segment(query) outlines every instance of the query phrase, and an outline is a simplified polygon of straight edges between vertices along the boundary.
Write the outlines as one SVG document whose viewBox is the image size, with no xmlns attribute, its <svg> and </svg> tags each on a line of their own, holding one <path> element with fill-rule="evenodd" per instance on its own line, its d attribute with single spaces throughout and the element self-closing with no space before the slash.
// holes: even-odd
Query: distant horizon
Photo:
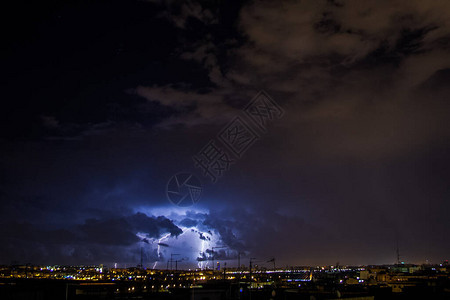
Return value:
<svg viewBox="0 0 450 300">
<path fill-rule="evenodd" d="M 336 268 L 341 267 L 353 267 L 376 266 L 386 266 L 419 265 L 448 266 L 448 260 L 445 259 L 439 262 L 420 262 L 416 263 L 412 262 L 388 263 L 366 264 L 316 264 L 312 265 L 304 264 L 282 265 L 276 265 L 276 269 L 282 269 L 302 267 L 315 268 L 328 267 L 332 267 Z M 49 266 L 72 267 L 96 267 L 101 266 L 109 268 L 125 269 L 128 268 L 140 268 L 139 263 L 134 265 L 132 263 L 128 264 L 122 263 L 115 263 L 110 264 L 106 263 L 82 264 L 64 264 L 54 263 L 50 264 L 32 263 L 0 263 L 0 265 L 7 266 L 27 266 L 25 265 L 34 266 Z M 178 265 L 178 271 L 183 270 L 216 270 L 216 265 L 213 267 L 206 267 L 202 269 L 198 267 L 187 268 L 183 268 Z M 269 270 L 273 270 L 273 266 L 267 265 L 261 265 L 257 263 L 252 265 L 252 268 L 261 268 Z M 141 269 L 152 270 L 161 270 L 176 271 L 174 266 L 173 269 L 161 268 L 154 268 L 144 265 Z M 225 269 L 238 269 L 240 267 L 226 264 Z M 241 265 L 240 269 L 249 268 L 249 263 Z M 220 269 L 223 270 L 224 266 L 221 264 L 225 261 L 220 261 Z M 154 262 L 149 263 L 151 266 Z M 114 265 L 117 264 L 117 267 Z"/>
<path fill-rule="evenodd" d="M 334 265 L 306 265 L 276 266 L 276 268 L 257 265 L 251 267 L 253 269 L 271 271 L 297 269 L 305 268 L 316 269 L 330 268 L 338 270 L 365 267 L 382 267 L 421 266 L 434 266 L 447 267 L 449 264 L 437 263 L 402 263 L 398 264 L 394 263 L 395 264 L 368 264 L 354 265 L 348 264 L 336 266 Z M 0 266 L 12 266 L 57 267 L 98 267 L 110 269 L 138 269 L 152 271 L 211 271 L 224 271 L 222 265 L 219 270 L 215 268 L 206 268 L 202 269 L 198 268 L 180 268 L 176 269 L 158 268 L 152 268 L 128 265 L 118 266 L 117 267 L 105 264 L 96 264 L 86 265 L 82 264 L 78 265 L 50 264 L 0 264 Z M 226 265 L 225 270 L 244 271 L 248 271 L 250 266 L 246 265 L 240 268 Z"/>
</svg>

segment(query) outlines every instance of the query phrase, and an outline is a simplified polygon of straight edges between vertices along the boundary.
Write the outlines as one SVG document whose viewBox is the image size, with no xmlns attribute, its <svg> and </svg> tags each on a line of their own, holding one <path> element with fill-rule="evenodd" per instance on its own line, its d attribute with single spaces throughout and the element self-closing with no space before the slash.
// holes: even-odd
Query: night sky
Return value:
<svg viewBox="0 0 450 300">
<path fill-rule="evenodd" d="M 165 268 L 171 254 L 178 254 L 179 266 L 186 268 L 211 266 L 212 247 L 225 247 L 215 250 L 214 259 L 235 267 L 239 251 L 243 265 L 253 256 L 263 263 L 275 257 L 278 266 L 341 264 L 391 264 L 397 261 L 397 243 L 402 261 L 409 263 L 439 262 L 450 257 L 450 125 L 450 1 L 182 1 L 160 0 L 135 1 L 19 1 L 2 12 L 1 82 L 0 173 L 0 264 L 95 264 L 137 266 L 142 248 L 145 267 Z M 257 138 L 214 183 L 192 159 L 213 140 L 227 152 L 217 137 L 237 117 L 255 131 Z M 169 180 L 179 172 L 194 174 L 204 187 L 199 202 L 187 208 L 170 203 L 166 191 Z M 262 130 L 248 119 L 244 109 L 263 89 L 282 111 Z"/>
</svg>

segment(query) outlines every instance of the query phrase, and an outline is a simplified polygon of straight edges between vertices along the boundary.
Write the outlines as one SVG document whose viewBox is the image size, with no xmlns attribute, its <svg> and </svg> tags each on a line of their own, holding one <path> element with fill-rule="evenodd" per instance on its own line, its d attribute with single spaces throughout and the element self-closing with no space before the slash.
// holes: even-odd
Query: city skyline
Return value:
<svg viewBox="0 0 450 300">
<path fill-rule="evenodd" d="M 171 259 L 181 268 L 203 268 L 216 259 L 235 266 L 238 255 L 247 265 L 250 258 L 266 262 L 275 257 L 278 266 L 364 265 L 440 263 L 449 258 L 450 206 L 450 127 L 447 120 L 450 113 L 450 3 L 446 1 L 210 1 L 134 0 L 94 1 L 90 0 L 15 4 L 2 21 L 6 47 L 1 50 L 4 73 L 0 136 L 0 264 L 71 265 L 138 265 L 142 261 L 146 268 L 163 269 Z"/>
</svg>

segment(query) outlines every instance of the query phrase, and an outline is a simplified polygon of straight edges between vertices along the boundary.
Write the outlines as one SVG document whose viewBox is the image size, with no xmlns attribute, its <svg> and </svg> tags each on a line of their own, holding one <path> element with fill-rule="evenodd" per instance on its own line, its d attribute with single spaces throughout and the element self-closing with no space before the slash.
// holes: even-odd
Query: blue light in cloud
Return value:
<svg viewBox="0 0 450 300">
<path fill-rule="evenodd" d="M 156 257 L 153 255 L 152 268 L 156 269 L 167 268 L 166 264 L 170 259 L 171 254 L 178 254 L 176 258 L 184 266 L 191 267 L 197 267 L 203 269 L 212 267 L 210 259 L 201 259 L 207 257 L 211 258 L 210 250 L 214 247 L 223 246 L 222 240 L 219 234 L 214 231 L 214 229 L 204 225 L 204 220 L 209 216 L 209 211 L 203 208 L 194 207 L 184 208 L 173 206 L 161 207 L 139 207 L 135 209 L 136 213 L 140 212 L 150 216 L 163 216 L 169 219 L 183 231 L 177 236 L 166 234 L 158 238 L 149 238 L 145 232 L 140 232 L 136 234 L 140 240 L 149 240 L 149 243 L 142 244 L 146 252 L 156 253 Z"/>
</svg>

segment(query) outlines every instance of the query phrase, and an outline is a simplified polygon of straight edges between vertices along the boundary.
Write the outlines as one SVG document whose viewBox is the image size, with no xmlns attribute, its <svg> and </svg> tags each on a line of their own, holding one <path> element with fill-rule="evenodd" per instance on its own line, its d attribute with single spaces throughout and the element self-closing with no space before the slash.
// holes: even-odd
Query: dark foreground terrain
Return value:
<svg viewBox="0 0 450 300">
<path fill-rule="evenodd" d="M 5 300 L 29 300 L 54 300 L 120 299 L 165 299 L 169 300 L 176 299 L 210 300 L 247 299 L 328 299 L 450 299 L 450 289 L 431 286 L 425 286 L 406 289 L 401 292 L 395 292 L 389 287 L 344 287 L 339 290 L 335 288 L 321 288 L 312 284 L 308 287 L 296 288 L 279 288 L 270 286 L 260 289 L 249 290 L 245 283 L 233 283 L 213 282 L 192 288 L 169 289 L 164 291 L 153 289 L 144 282 L 112 282 L 56 280 L 30 279 L 2 279 L 0 283 L 0 299 Z"/>
</svg>

